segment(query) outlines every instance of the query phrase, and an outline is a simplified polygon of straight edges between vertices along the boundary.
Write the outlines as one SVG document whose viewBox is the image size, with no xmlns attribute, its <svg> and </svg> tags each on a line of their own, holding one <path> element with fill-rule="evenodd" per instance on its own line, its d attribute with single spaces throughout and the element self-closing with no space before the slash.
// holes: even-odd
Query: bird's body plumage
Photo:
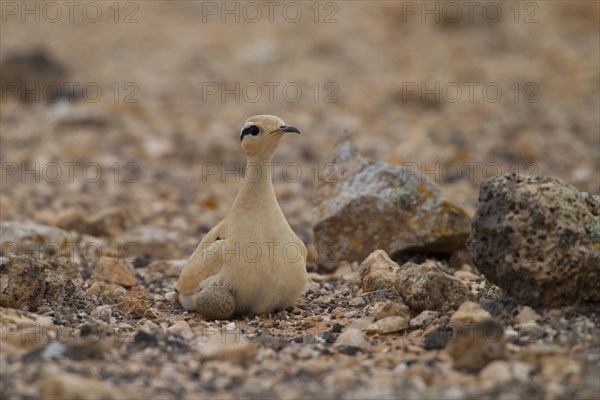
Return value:
<svg viewBox="0 0 600 400">
<path fill-rule="evenodd" d="M 271 116 L 255 116 L 246 121 L 244 127 L 260 127 L 261 133 L 244 134 L 247 130 L 242 130 L 242 146 L 248 158 L 245 177 L 241 188 L 230 210 L 224 220 L 207 233 L 190 258 L 179 278 L 177 285 L 178 298 L 183 307 L 189 310 L 195 310 L 196 295 L 206 286 L 219 286 L 229 290 L 235 297 L 235 314 L 254 313 L 258 314 L 285 308 L 293 304 L 305 290 L 307 277 L 305 264 L 307 253 L 305 245 L 295 234 L 287 222 L 277 201 L 271 180 L 270 160 L 281 138 L 280 132 L 298 132 L 295 128 L 286 126 L 279 118 Z"/>
</svg>

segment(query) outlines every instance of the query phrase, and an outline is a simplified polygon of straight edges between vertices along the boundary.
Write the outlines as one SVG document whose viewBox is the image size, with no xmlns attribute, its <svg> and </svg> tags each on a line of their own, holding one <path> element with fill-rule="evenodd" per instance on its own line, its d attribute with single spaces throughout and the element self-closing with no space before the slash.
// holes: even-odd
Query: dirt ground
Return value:
<svg viewBox="0 0 600 400">
<path fill-rule="evenodd" d="M 347 130 L 364 156 L 417 170 L 437 183 L 450 200 L 472 215 L 476 209 L 479 186 L 483 179 L 511 172 L 554 176 L 592 194 L 600 193 L 600 5 L 596 1 L 463 2 L 338 1 L 334 2 L 202 2 L 198 1 L 78 2 L 71 9 L 62 2 L 2 2 L 0 33 L 0 156 L 2 164 L 0 220 L 22 224 L 30 222 L 58 226 L 70 232 L 78 243 L 98 242 L 108 254 L 124 236 L 136 241 L 149 232 L 157 236 L 131 254 L 117 247 L 118 258 L 133 269 L 137 284 L 114 297 L 89 294 L 94 281 L 92 266 L 77 258 L 64 268 L 84 291 L 85 307 L 59 309 L 47 301 L 35 311 L 80 338 L 59 349 L 7 350 L 1 360 L 2 398 L 34 398 L 58 384 L 43 377 L 68 373 L 109 382 L 108 396 L 163 398 L 465 398 L 599 398 L 598 370 L 600 329 L 597 309 L 575 306 L 541 309 L 538 335 L 517 338 L 509 347 L 514 374 L 504 380 L 494 371 L 470 373 L 453 369 L 445 350 L 424 348 L 426 334 L 445 324 L 451 314 L 439 315 L 428 327 L 412 328 L 400 334 L 370 336 L 370 349 L 349 354 L 331 346 L 341 329 L 365 318 L 373 301 L 356 294 L 356 265 L 342 264 L 338 273 L 323 278 L 311 264 L 312 287 L 294 308 L 275 314 L 214 323 L 167 303 L 163 297 L 175 283 L 180 266 L 170 260 L 186 259 L 202 236 L 225 216 L 239 187 L 244 159 L 238 139 L 242 122 L 253 114 L 275 114 L 301 130 L 302 135 L 284 138 L 275 158 L 275 189 L 282 209 L 293 229 L 306 244 L 313 243 L 313 186 L 318 177 L 328 173 L 327 157 L 340 132 Z M 217 326 L 260 337 L 228 359 L 207 356 L 198 341 Z M 495 316 L 520 335 L 514 317 L 525 306 L 489 295 L 490 281 L 475 281 L 478 300 L 498 304 Z M 84 218 L 119 209 L 117 227 L 95 228 Z M 140 292 L 152 315 L 118 307 L 132 291 Z M 88 329 L 101 329 L 100 350 L 78 341 Z M 42 51 L 51 61 L 39 61 Z"/>
</svg>

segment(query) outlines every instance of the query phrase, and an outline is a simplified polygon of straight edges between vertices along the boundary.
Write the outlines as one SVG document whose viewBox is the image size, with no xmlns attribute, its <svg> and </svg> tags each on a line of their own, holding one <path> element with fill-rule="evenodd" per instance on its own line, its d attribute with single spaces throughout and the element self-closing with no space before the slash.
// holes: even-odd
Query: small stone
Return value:
<svg viewBox="0 0 600 400">
<path fill-rule="evenodd" d="M 348 302 L 349 305 L 355 307 L 361 307 L 365 305 L 366 303 L 366 301 L 361 297 L 355 297 Z"/>
<path fill-rule="evenodd" d="M 512 375 L 510 365 L 508 362 L 501 360 L 496 360 L 491 362 L 484 368 L 479 372 L 479 378 L 489 383 L 499 383 L 506 382 L 512 379 Z"/>
<path fill-rule="evenodd" d="M 470 300 L 473 297 L 466 286 L 459 280 L 447 274 L 434 262 L 428 260 L 424 263 L 419 265 L 411 262 L 402 265 L 397 275 L 395 286 L 398 292 L 409 307 L 413 310 L 417 311 L 430 310 L 444 312 L 455 309 L 466 300 Z"/>
<path fill-rule="evenodd" d="M 127 292 L 122 286 L 112 283 L 105 282 L 101 281 L 97 281 L 92 284 L 86 291 L 87 294 L 91 296 L 98 296 L 102 294 L 106 294 L 112 297 L 108 294 L 121 295 Z"/>
<path fill-rule="evenodd" d="M 540 320 L 541 316 L 528 306 L 524 306 L 521 310 L 514 318 L 514 322 L 517 324 L 521 324 L 529 322 L 536 322 Z"/>
<path fill-rule="evenodd" d="M 112 306 L 110 305 L 103 305 L 96 307 L 91 313 L 91 317 L 93 318 L 100 319 L 106 321 L 108 321 L 112 315 Z"/>
<path fill-rule="evenodd" d="M 42 303 L 46 289 L 45 271 L 46 266 L 40 262 L 28 256 L 11 258 L 7 261 L 2 261 L 2 268 L 0 268 L 0 306 L 20 309 L 26 307 L 34 311 Z"/>
<path fill-rule="evenodd" d="M 482 309 L 479 304 L 469 301 L 467 301 L 460 305 L 460 307 L 454 313 L 450 319 L 450 323 L 456 325 L 463 325 L 485 321 L 491 319 L 491 315 L 487 311 Z"/>
<path fill-rule="evenodd" d="M 405 304 L 391 301 L 387 301 L 384 303 L 379 303 L 375 305 L 375 321 L 394 316 L 399 316 L 407 320 L 410 320 L 410 309 Z"/>
<path fill-rule="evenodd" d="M 371 324 L 365 329 L 367 333 L 372 334 L 384 334 L 402 331 L 408 327 L 408 319 L 400 316 L 391 316 L 379 320 Z"/>
<path fill-rule="evenodd" d="M 134 317 L 142 317 L 147 309 L 150 308 L 150 304 L 148 300 L 148 296 L 145 292 L 139 291 L 129 291 L 124 294 L 117 297 L 117 306 L 121 311 L 127 315 Z"/>
<path fill-rule="evenodd" d="M 338 337 L 334 345 L 337 348 L 344 352 L 348 350 L 356 349 L 365 352 L 369 352 L 371 349 L 371 345 L 362 331 L 356 328 L 351 328 L 349 327 L 342 332 Z"/>
<path fill-rule="evenodd" d="M 117 237 L 116 241 L 125 249 L 134 252 L 137 257 L 141 257 L 148 258 L 152 260 L 165 259 L 171 259 L 185 255 L 181 248 L 185 248 L 187 253 L 190 250 L 185 246 L 185 242 L 178 232 L 150 226 L 139 226 L 135 228 L 127 231 Z"/>
<path fill-rule="evenodd" d="M 239 333 L 232 332 L 225 330 L 221 330 L 202 336 L 197 340 L 200 347 L 200 355 L 206 360 L 215 360 L 228 361 L 245 362 L 253 360 L 258 352 L 258 341 L 243 336 L 240 338 Z"/>
<path fill-rule="evenodd" d="M 137 278 L 135 276 L 125 265 L 122 260 L 116 259 L 109 257 L 103 256 L 95 263 L 93 273 L 93 278 L 117 284 L 126 287 L 131 287 L 138 284 Z"/>
<path fill-rule="evenodd" d="M 503 335 L 503 328 L 499 323 L 493 320 L 488 320 L 471 324 L 461 325 L 455 328 L 454 332 L 455 336 L 449 342 L 446 348 L 453 361 L 453 366 L 458 369 L 465 370 L 471 372 L 477 372 L 487 365 L 490 361 L 505 358 L 506 344 Z"/>
<path fill-rule="evenodd" d="M 228 319 L 232 316 L 235 309 L 235 299 L 231 292 L 224 288 L 215 286 L 204 288 L 197 296 L 197 311 L 207 320 L 224 320 Z"/>
<path fill-rule="evenodd" d="M 370 292 L 378 290 L 386 290 L 394 286 L 396 279 L 396 274 L 399 269 L 399 265 L 390 259 L 386 252 L 382 250 L 376 250 L 367 257 L 360 265 L 359 273 L 362 283 L 363 292 Z"/>
<path fill-rule="evenodd" d="M 134 227 L 140 223 L 140 219 L 133 207 L 116 206 L 118 207 L 112 207 L 102 210 L 91 216 L 85 230 L 89 234 L 97 236 L 115 236 Z"/>
<path fill-rule="evenodd" d="M 30 255 L 39 258 L 50 256 L 55 257 L 63 252 L 63 250 L 68 250 L 73 239 L 73 235 L 61 229 L 54 226 L 38 224 L 31 222 L 26 223 L 8 222 L 0 222 L 0 245 L 1 253 L 5 255 Z"/>
<path fill-rule="evenodd" d="M 60 372 L 56 374 L 49 375 L 41 379 L 38 384 L 39 391 L 38 394 L 41 399 L 87 400 L 114 400 L 127 397 L 123 389 L 114 386 L 107 382 L 100 381 L 93 378 L 86 378 L 81 376 Z"/>
<path fill-rule="evenodd" d="M 458 270 L 453 273 L 454 277 L 463 281 L 475 282 L 484 279 L 484 277 L 479 276 L 468 271 Z"/>
<path fill-rule="evenodd" d="M 188 338 L 192 336 L 192 332 L 190 327 L 188 323 L 184 321 L 179 321 L 171 325 L 166 331 L 170 334 L 178 334 L 185 338 Z"/>
<path fill-rule="evenodd" d="M 3 350 L 9 350 L 12 348 L 20 349 L 38 346 L 56 338 L 58 328 L 53 323 L 52 318 L 10 308 L 6 308 L 0 307 L 0 331 L 2 334 L 2 340 Z"/>
<path fill-rule="evenodd" d="M 409 327 L 414 328 L 424 328 L 431 324 L 432 322 L 440 316 L 439 312 L 428 310 L 426 310 L 421 312 L 418 316 L 412 319 L 409 323 Z"/>
</svg>

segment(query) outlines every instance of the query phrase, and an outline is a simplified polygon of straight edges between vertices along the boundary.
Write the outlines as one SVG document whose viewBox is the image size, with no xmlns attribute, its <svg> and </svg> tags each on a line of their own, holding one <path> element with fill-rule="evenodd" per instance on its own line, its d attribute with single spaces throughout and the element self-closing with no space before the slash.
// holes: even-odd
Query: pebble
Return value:
<svg viewBox="0 0 600 400">
<path fill-rule="evenodd" d="M 396 274 L 399 269 L 399 265 L 390 259 L 386 252 L 382 250 L 376 250 L 367 257 L 360 265 L 359 274 L 361 279 L 363 292 L 370 292 L 378 290 L 386 290 L 394 286 L 396 279 Z"/>
<path fill-rule="evenodd" d="M 374 305 L 375 311 L 375 321 L 394 316 L 399 316 L 406 320 L 410 320 L 411 315 L 410 310 L 405 304 L 398 302 L 391 301 L 387 301 L 384 303 L 378 303 Z"/>
<path fill-rule="evenodd" d="M 517 315 L 513 319 L 516 324 L 522 324 L 528 322 L 536 322 L 540 320 L 541 316 L 537 313 L 530 307 L 528 306 L 524 306 Z"/>
<path fill-rule="evenodd" d="M 178 334 L 186 338 L 189 338 L 193 336 L 191 329 L 188 323 L 184 321 L 179 321 L 171 325 L 166 331 L 170 334 Z"/>
<path fill-rule="evenodd" d="M 362 331 L 358 329 L 349 327 L 344 330 L 338 337 L 334 345 L 337 349 L 354 348 L 359 349 L 364 352 L 368 352 L 371 351 L 371 346 L 368 340 Z"/>
<path fill-rule="evenodd" d="M 478 372 L 491 361 L 499 359 L 504 359 L 506 356 L 506 345 L 503 335 L 503 328 L 498 322 L 491 320 L 478 322 L 459 326 L 455 329 L 455 336 L 449 342 L 446 349 L 452 358 L 454 367 L 471 372 Z"/>
<path fill-rule="evenodd" d="M 485 310 L 480 307 L 479 304 L 469 301 L 465 301 L 467 302 L 462 303 L 459 308 L 455 311 L 450 319 L 451 324 L 457 325 L 461 325 L 475 323 L 484 321 L 489 320 L 493 317 Z"/>
<path fill-rule="evenodd" d="M 63 372 L 59 372 L 43 377 L 38 384 L 38 394 L 41 399 L 81 400 L 111 400 L 124 398 L 128 397 L 124 390 L 105 381 L 101 381 L 94 378 L 89 378 Z"/>
<path fill-rule="evenodd" d="M 136 286 L 138 282 L 133 272 L 129 270 L 122 260 L 104 256 L 95 263 L 92 275 L 96 279 L 116 284 L 121 286 L 128 287 Z"/>
<path fill-rule="evenodd" d="M 440 316 L 440 313 L 436 311 L 427 310 L 423 311 L 409 322 L 409 327 L 414 328 L 425 328 L 429 325 L 436 319 Z"/>
<path fill-rule="evenodd" d="M 369 325 L 365 329 L 367 333 L 372 334 L 385 334 L 402 331 L 408 327 L 408 319 L 404 317 L 398 316 L 391 316 L 379 320 Z"/>
<path fill-rule="evenodd" d="M 424 263 L 419 265 L 411 262 L 402 265 L 397 275 L 395 287 L 411 310 L 418 311 L 430 310 L 444 312 L 455 309 L 465 301 L 471 299 L 472 295 L 464 284 L 459 280 L 445 273 L 437 263 L 428 260 Z"/>
</svg>

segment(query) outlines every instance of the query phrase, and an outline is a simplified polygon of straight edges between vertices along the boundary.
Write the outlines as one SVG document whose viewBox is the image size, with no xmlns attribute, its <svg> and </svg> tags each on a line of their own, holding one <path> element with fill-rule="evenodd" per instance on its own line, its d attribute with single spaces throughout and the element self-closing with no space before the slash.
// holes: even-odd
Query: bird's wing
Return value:
<svg viewBox="0 0 600 400">
<path fill-rule="evenodd" d="M 220 237 L 222 223 L 220 223 L 206 234 L 184 267 L 176 285 L 177 291 L 182 294 L 194 294 L 198 289 L 199 283 L 220 271 L 224 260 L 223 251 L 225 247 L 225 240 Z"/>
</svg>

